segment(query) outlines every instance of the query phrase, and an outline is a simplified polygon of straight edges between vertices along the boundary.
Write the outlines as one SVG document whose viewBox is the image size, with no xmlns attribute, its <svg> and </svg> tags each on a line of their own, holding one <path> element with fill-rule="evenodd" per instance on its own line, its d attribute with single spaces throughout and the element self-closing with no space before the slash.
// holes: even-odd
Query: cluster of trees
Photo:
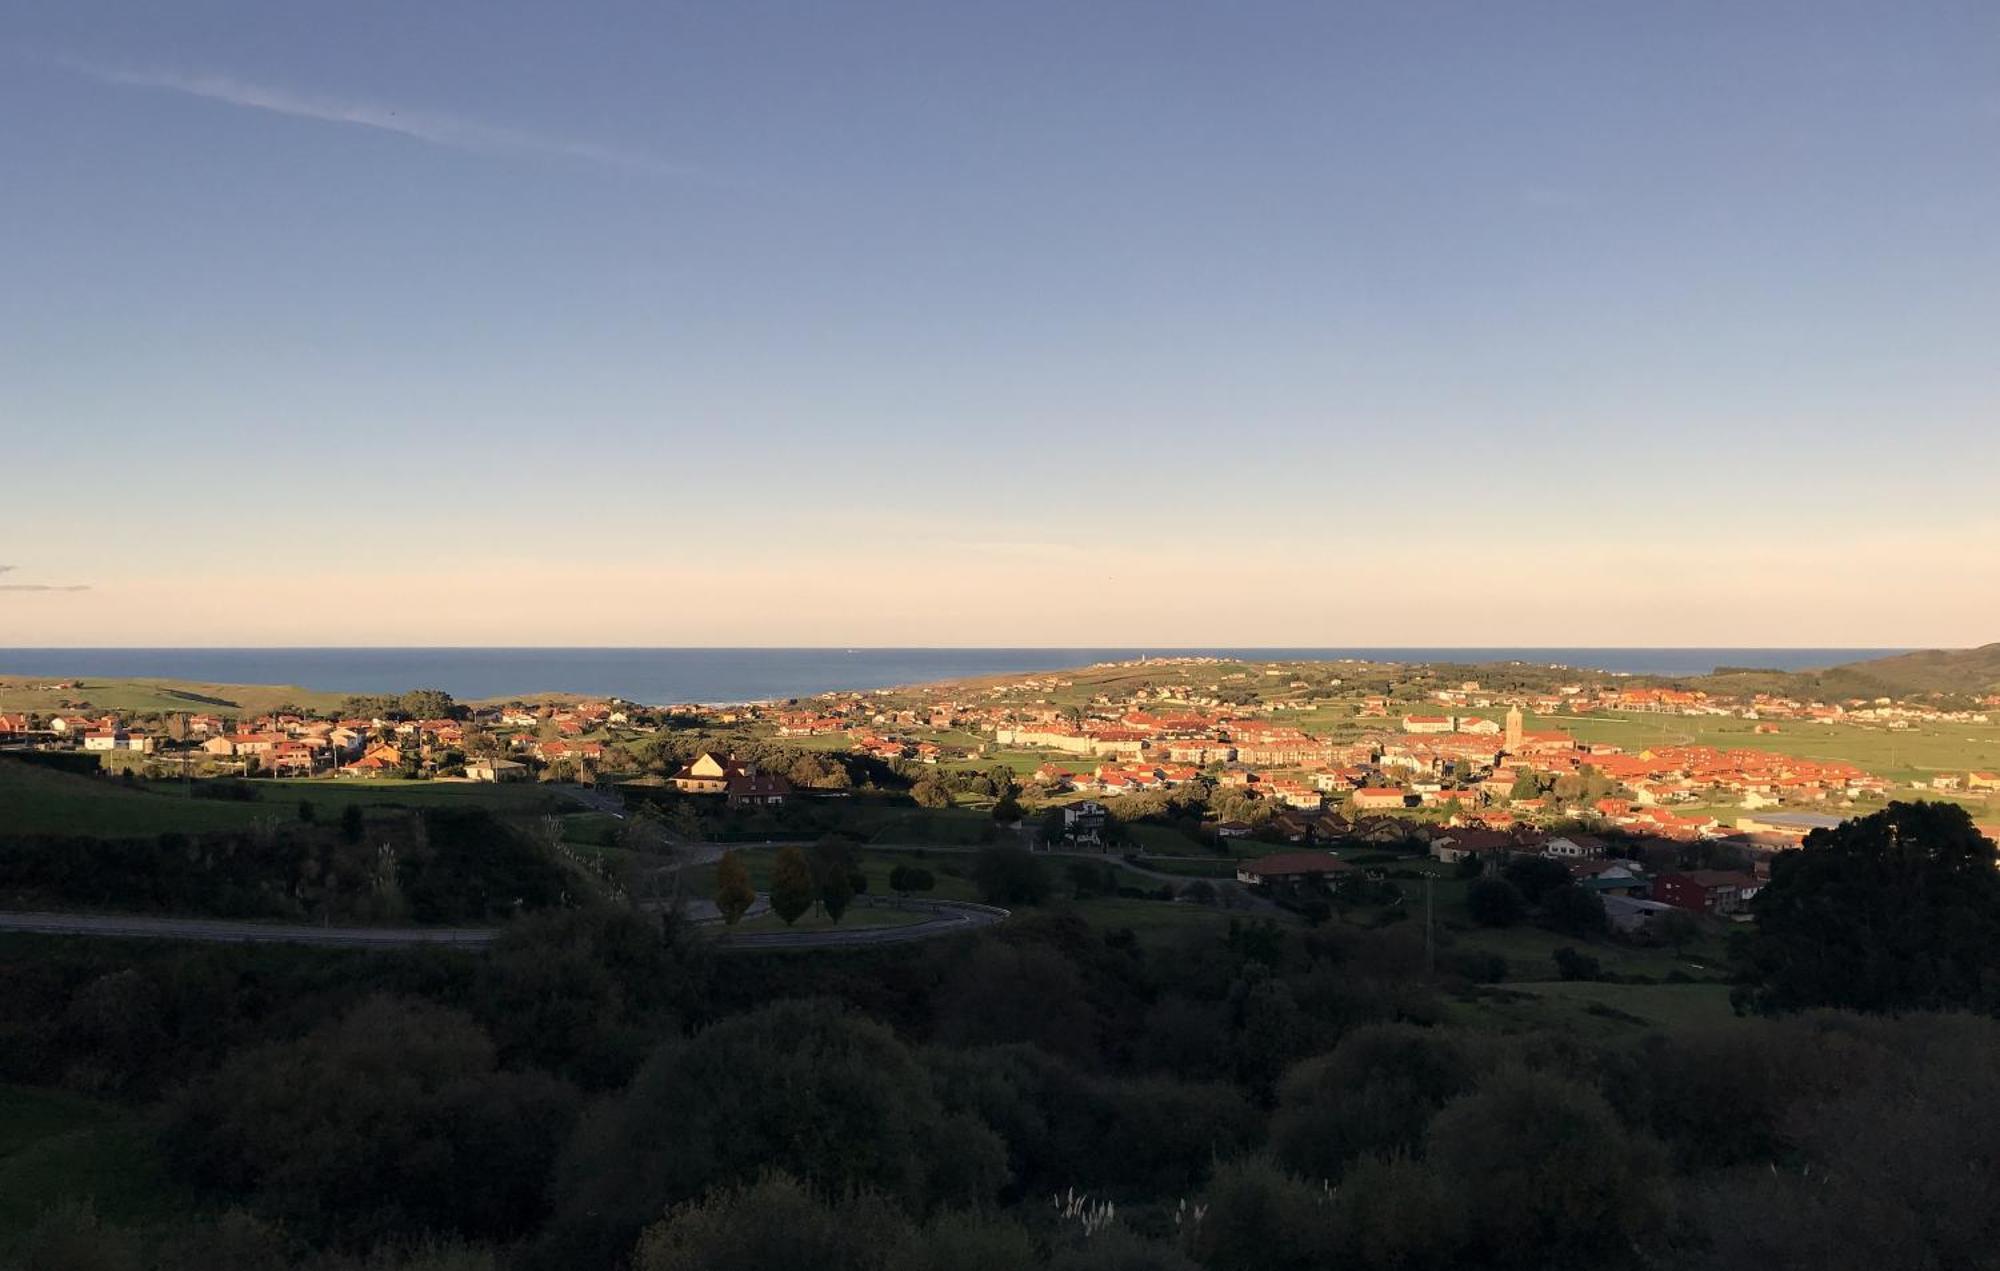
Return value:
<svg viewBox="0 0 2000 1271">
<path fill-rule="evenodd" d="M 319 824 L 316 812 L 291 821 L 273 818 L 248 830 L 161 834 L 147 840 L 0 834 L 0 887 L 24 903 L 225 917 L 321 920 L 409 920 L 445 923 L 496 919 L 562 903 L 564 876 L 540 848 L 484 809 L 435 809 L 367 818 L 351 803 L 332 826 Z"/>
<path fill-rule="evenodd" d="M 470 717 L 470 708 L 460 706 L 449 693 L 438 689 L 415 689 L 400 694 L 348 696 L 339 706 L 337 714 L 344 718 L 403 720 L 465 719 Z"/>
<path fill-rule="evenodd" d="M 272 1267 L 580 1268 L 1127 1269 L 1667 1268 L 1697 1270 L 1986 1266 L 2000 1234 L 2000 1022 L 1980 1014 L 1857 1014 L 1822 1009 L 1842 993 L 1875 1012 L 1932 1007 L 1990 1009 L 1993 850 L 1947 813 L 1899 808 L 1814 843 L 1774 878 L 1771 924 L 1745 956 L 1763 1016 L 1664 1030 L 1479 1029 L 1449 999 L 1474 987 L 1425 974 L 1421 931 L 1220 921 L 1152 942 L 1093 927 L 1072 910 L 1021 910 L 1011 922 L 963 939 L 818 957 L 712 956 L 705 943 L 632 914 L 572 910 L 518 923 L 489 955 L 0 944 L 0 1080 L 88 1089 L 154 1107 L 159 1151 L 190 1192 L 189 1215 L 128 1229 L 71 1208 L 52 1213 L 18 1245 L 33 1266 Z M 1021 885 L 1020 861 L 999 848 L 985 856 L 997 887 Z M 1827 977 L 1787 971 L 1797 959 L 1826 962 Z"/>
<path fill-rule="evenodd" d="M 1540 857 L 1520 857 L 1508 863 L 1498 874 L 1474 879 L 1467 888 L 1467 908 L 1474 921 L 1484 926 L 1507 927 L 1533 916 L 1539 923 L 1559 933 L 1582 937 L 1602 935 L 1608 927 L 1602 896 L 1574 883 L 1562 862 Z"/>
</svg>

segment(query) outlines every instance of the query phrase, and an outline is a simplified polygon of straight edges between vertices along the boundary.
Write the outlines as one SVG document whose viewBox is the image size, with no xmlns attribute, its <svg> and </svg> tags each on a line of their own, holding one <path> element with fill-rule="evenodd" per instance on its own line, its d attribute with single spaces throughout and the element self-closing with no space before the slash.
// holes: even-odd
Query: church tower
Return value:
<svg viewBox="0 0 2000 1271">
<path fill-rule="evenodd" d="M 1519 754 L 1523 739 L 1523 717 L 1518 705 L 1510 706 L 1505 718 L 1505 750 L 1511 754 Z"/>
</svg>

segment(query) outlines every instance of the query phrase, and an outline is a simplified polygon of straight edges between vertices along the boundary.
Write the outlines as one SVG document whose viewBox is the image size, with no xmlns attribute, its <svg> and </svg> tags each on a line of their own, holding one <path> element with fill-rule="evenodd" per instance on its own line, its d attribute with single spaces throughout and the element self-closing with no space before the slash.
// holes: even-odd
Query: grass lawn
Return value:
<svg viewBox="0 0 2000 1271">
<path fill-rule="evenodd" d="M 1565 946 L 1598 959 L 1606 972 L 1621 975 L 1642 975 L 1660 978 L 1675 970 L 1697 977 L 1712 976 L 1720 972 L 1723 949 L 1721 937 L 1711 936 L 1690 946 L 1678 957 L 1671 949 L 1617 944 L 1604 940 L 1585 940 L 1524 924 L 1506 928 L 1472 928 L 1450 931 L 1440 947 L 1446 950 L 1490 952 L 1507 960 L 1509 981 L 1538 982 L 1555 978 L 1554 951 Z M 1421 907 L 1412 909 L 1414 915 L 1421 915 Z"/>
<path fill-rule="evenodd" d="M 931 872 L 936 884 L 933 890 L 920 894 L 921 898 L 960 901 L 978 901 L 978 893 L 968 877 L 973 859 L 968 853 L 925 853 L 868 848 L 862 852 L 861 868 L 869 882 L 868 895 L 893 895 L 888 879 L 896 865 L 918 866 Z M 734 849 L 749 871 L 754 886 L 760 892 L 768 892 L 772 866 L 778 849 L 758 846 Z M 714 865 L 707 865 L 688 870 L 683 886 L 687 894 L 708 897 L 714 894 Z"/>
<path fill-rule="evenodd" d="M 740 933 L 772 933 L 788 931 L 814 931 L 913 925 L 930 919 L 931 915 L 924 912 L 856 905 L 848 909 L 837 924 L 820 912 L 809 911 L 788 927 L 776 914 L 768 912 L 741 921 L 732 928 L 723 928 L 718 925 L 716 929 Z"/>
<path fill-rule="evenodd" d="M 1189 836 L 1172 826 L 1134 822 L 1121 827 L 1133 846 L 1146 853 L 1171 856 L 1210 856 L 1215 855 L 1204 842 Z"/>
<path fill-rule="evenodd" d="M 1527 725 L 1532 728 L 1561 729 L 1585 741 L 1610 742 L 1634 753 L 1649 747 L 1696 744 L 1725 749 L 1750 749 L 1816 759 L 1846 761 L 1881 776 L 1905 782 L 1938 771 L 1959 773 L 2000 768 L 2000 724 L 1942 723 L 1920 722 L 1900 731 L 1873 724 L 1819 724 L 1786 720 L 1777 722 L 1778 734 L 1756 734 L 1756 722 L 1729 717 L 1663 715 L 1615 712 L 1580 716 L 1537 717 Z"/>
<path fill-rule="evenodd" d="M 129 783 L 106 777 L 91 777 L 0 759 L 0 828 L 25 833 L 69 834 L 102 837 L 146 837 L 168 831 L 189 833 L 246 828 L 262 819 L 296 820 L 301 802 L 313 803 L 318 822 L 331 824 L 349 804 L 372 808 L 486 807 L 504 815 L 524 816 L 559 810 L 570 805 L 564 797 L 537 784 L 503 785 L 390 780 L 253 780 L 249 785 L 260 797 L 247 801 L 193 798 L 179 781 Z"/>
<path fill-rule="evenodd" d="M 1163 860 L 1155 858 L 1143 862 L 1146 869 L 1179 877 L 1211 879 L 1234 879 L 1237 865 L 1233 859 L 1221 858 L 1209 861 L 1197 860 Z"/>
<path fill-rule="evenodd" d="M 1541 999 L 1555 1006 L 1588 1008 L 1594 1005 L 1638 1017 L 1649 1024 L 1669 1029 L 1724 1023 L 1736 1018 L 1729 1001 L 1730 986 L 1719 984 L 1680 984 L 1634 985 L 1580 981 L 1507 985 L 1509 989 Z"/>
<path fill-rule="evenodd" d="M 1100 897 L 1053 906 L 1070 908 L 1081 915 L 1099 932 L 1129 929 L 1144 943 L 1155 943 L 1188 929 L 1224 925 L 1233 917 L 1246 920 L 1269 916 L 1288 925 L 1297 922 L 1289 915 L 1271 915 L 1182 902 L 1166 902 L 1118 897 Z"/>
<path fill-rule="evenodd" d="M 262 802 L 295 815 L 300 801 L 312 801 L 321 822 L 337 818 L 346 806 L 412 808 L 483 806 L 503 815 L 523 815 L 561 811 L 571 806 L 569 799 L 539 784 L 529 782 L 504 784 L 391 779 L 351 779 L 329 778 L 306 780 L 254 780 Z"/>
<path fill-rule="evenodd" d="M 857 821 L 856 830 L 865 834 L 868 843 L 900 846 L 928 845 L 953 846 L 978 846 L 994 828 L 990 812 L 980 808 L 954 807 L 945 809 L 881 808 Z"/>
<path fill-rule="evenodd" d="M 266 807 L 253 803 L 186 798 L 176 785 L 170 795 L 165 787 L 129 786 L 108 778 L 83 776 L 0 759 L 0 826 L 15 832 L 111 837 L 148 836 L 167 831 L 194 832 L 248 827 L 262 816 L 280 815 L 288 819 L 296 815 L 296 807 Z"/>
<path fill-rule="evenodd" d="M 137 1112 L 63 1092 L 0 1085 L 0 1252 L 13 1246 L 47 1208 L 87 1198 L 104 1217 L 122 1221 L 143 1221 L 165 1217 L 186 1206 L 159 1157 L 150 1132 Z"/>
<path fill-rule="evenodd" d="M 345 700 L 348 693 L 318 692 L 295 686 L 253 685 L 194 682 L 151 678 L 81 679 L 67 681 L 72 686 L 59 691 L 35 686 L 56 681 L 54 677 L 0 676 L 0 712 L 27 712 L 50 714 L 71 710 L 63 702 L 87 702 L 91 711 L 133 713 L 176 712 L 230 714 L 261 714 L 287 704 L 332 714 Z"/>
</svg>

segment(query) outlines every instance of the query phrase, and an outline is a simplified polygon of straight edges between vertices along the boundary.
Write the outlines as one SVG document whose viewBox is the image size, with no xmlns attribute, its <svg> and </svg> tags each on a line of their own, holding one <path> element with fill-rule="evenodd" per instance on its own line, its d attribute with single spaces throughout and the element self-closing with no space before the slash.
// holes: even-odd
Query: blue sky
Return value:
<svg viewBox="0 0 2000 1271">
<path fill-rule="evenodd" d="M 2000 639 L 2000 9 L 1988 3 L 1277 3 L 516 5 L 43 3 L 0 14 L 0 438 L 18 516 L 0 527 L 6 585 L 0 592 L 0 643 L 1941 644 Z"/>
</svg>

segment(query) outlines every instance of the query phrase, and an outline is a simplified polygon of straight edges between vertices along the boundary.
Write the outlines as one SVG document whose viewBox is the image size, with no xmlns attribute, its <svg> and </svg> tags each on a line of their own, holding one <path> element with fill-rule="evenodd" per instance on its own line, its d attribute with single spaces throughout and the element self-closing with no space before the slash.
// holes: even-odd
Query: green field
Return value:
<svg viewBox="0 0 2000 1271">
<path fill-rule="evenodd" d="M 803 915 L 793 924 L 787 925 L 777 915 L 767 912 L 743 920 L 727 930 L 736 933 L 755 934 L 791 931 L 816 931 L 913 925 L 928 920 L 932 915 L 921 911 L 856 905 L 849 908 L 838 923 L 831 922 L 822 912 L 812 910 Z"/>
<path fill-rule="evenodd" d="M 1681 984 L 1629 985 L 1580 981 L 1509 985 L 1510 989 L 1555 1003 L 1604 1006 L 1645 1020 L 1651 1024 L 1669 1029 L 1723 1023 L 1736 1018 L 1729 1001 L 1729 986 L 1721 984 Z"/>
<path fill-rule="evenodd" d="M 171 795 L 163 788 L 130 787 L 110 779 L 77 775 L 0 759 L 0 829 L 23 833 L 109 837 L 148 836 L 168 831 L 195 832 L 249 827 L 261 817 L 295 817 L 297 808 L 250 803 L 188 798 L 175 786 Z"/>
<path fill-rule="evenodd" d="M 967 876 L 972 862 L 971 855 L 868 849 L 862 853 L 861 870 L 868 879 L 870 895 L 893 895 L 888 883 L 890 872 L 898 865 L 916 866 L 929 870 L 937 882 L 933 890 L 921 894 L 923 898 L 975 902 L 979 895 Z M 761 893 L 769 891 L 771 870 L 778 848 L 758 846 L 735 849 L 746 866 L 756 889 Z M 714 892 L 714 865 L 705 865 L 690 870 L 683 882 L 686 893 L 709 898 Z"/>
<path fill-rule="evenodd" d="M 503 815 L 527 815 L 562 811 L 574 805 L 560 792 L 532 782 L 501 784 L 373 778 L 365 780 L 324 778 L 308 780 L 257 780 L 252 783 L 264 803 L 295 816 L 300 802 L 312 802 L 321 821 L 336 818 L 350 803 L 369 808 L 485 807 Z M 161 788 L 175 788 L 170 781 Z"/>
<path fill-rule="evenodd" d="M 335 692 L 318 692 L 295 686 L 225 684 L 142 678 L 70 680 L 71 688 L 56 690 L 37 686 L 55 681 L 50 677 L 35 678 L 0 675 L 0 712 L 29 712 L 48 714 L 84 709 L 130 713 L 184 712 L 255 716 L 289 704 L 329 715 L 337 710 L 350 694 Z"/>
<path fill-rule="evenodd" d="M 1448 1013 L 1455 1024 L 1504 1032 L 1551 1029 L 1600 1037 L 1635 1035 L 1647 1030 L 1729 1025 L 1735 1018 L 1727 984 L 1678 984 L 1632 985 L 1583 981 L 1553 982 L 1511 984 L 1471 994 L 1451 1002 Z"/>
<path fill-rule="evenodd" d="M 1121 897 L 1101 897 L 1064 903 L 1064 907 L 1083 915 L 1097 931 L 1131 930 L 1142 942 L 1152 942 L 1192 928 L 1226 925 L 1232 918 L 1245 920 L 1246 911 L 1184 902 L 1169 902 Z M 1255 917 L 1269 917 L 1288 926 L 1297 921 L 1285 914 L 1258 913 Z"/>
<path fill-rule="evenodd" d="M 31 1227 L 44 1210 L 65 1203 L 89 1200 L 100 1215 L 113 1219 L 143 1221 L 165 1217 L 184 1205 L 159 1158 L 149 1130 L 140 1116 L 123 1108 L 67 1093 L 0 1085 L 0 1252 L 9 1248 Z"/>
<path fill-rule="evenodd" d="M 1702 745 L 1723 749 L 1749 749 L 1815 759 L 1846 761 L 1882 777 L 1905 782 L 1939 772 L 1962 774 L 1973 770 L 2000 770 L 2000 724 L 1915 723 L 1903 731 L 1870 724 L 1821 724 L 1776 720 L 1780 733 L 1756 734 L 1756 722 L 1726 717 L 1607 713 L 1576 716 L 1536 717 L 1528 727 L 1564 730 L 1584 741 L 1613 743 L 1631 752 L 1657 746 Z"/>
<path fill-rule="evenodd" d="M 1554 953 L 1565 946 L 1598 959 L 1607 973 L 1662 978 L 1675 971 L 1698 978 L 1719 975 L 1723 959 L 1723 943 L 1719 934 L 1707 933 L 1677 956 L 1671 949 L 1615 943 L 1605 939 L 1590 940 L 1561 934 L 1525 923 L 1507 928 L 1474 928 L 1444 931 L 1440 950 L 1491 953 L 1507 960 L 1508 981 L 1534 982 L 1555 978 Z M 1421 916 L 1421 900 L 1416 900 L 1412 916 Z M 1440 908 L 1440 926 L 1444 924 L 1444 910 Z"/>
<path fill-rule="evenodd" d="M 267 819 L 297 820 L 301 803 L 313 803 L 317 821 L 332 822 L 348 805 L 376 808 L 486 807 L 504 815 L 523 816 L 561 810 L 570 804 L 559 792 L 531 784 L 503 785 L 387 780 L 256 780 L 248 783 L 259 797 L 248 801 L 195 798 L 184 784 L 170 781 L 129 783 L 111 778 L 82 776 L 0 758 L 0 829 L 23 833 L 142 838 L 164 832 L 192 833 L 246 828 Z"/>
</svg>

